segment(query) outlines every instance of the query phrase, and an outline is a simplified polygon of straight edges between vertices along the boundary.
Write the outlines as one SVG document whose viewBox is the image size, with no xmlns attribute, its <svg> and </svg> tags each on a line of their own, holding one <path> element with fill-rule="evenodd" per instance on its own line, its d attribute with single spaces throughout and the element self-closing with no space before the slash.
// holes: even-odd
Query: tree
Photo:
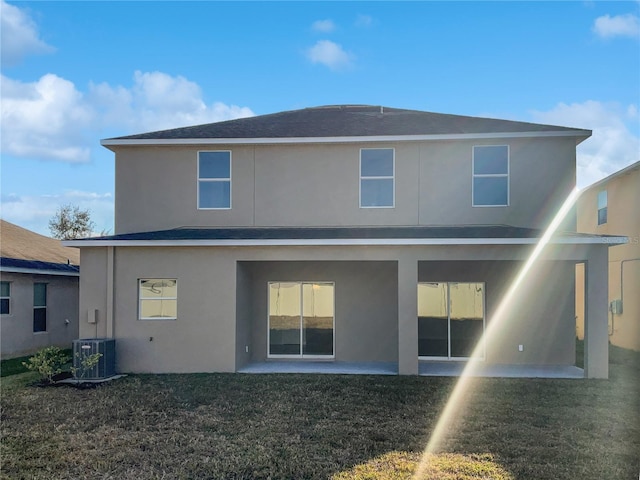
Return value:
<svg viewBox="0 0 640 480">
<path fill-rule="evenodd" d="M 58 239 L 65 240 L 85 238 L 90 236 L 95 225 L 91 219 L 89 210 L 82 210 L 77 206 L 67 204 L 59 207 L 55 214 L 49 221 L 49 228 L 53 237 Z"/>
</svg>

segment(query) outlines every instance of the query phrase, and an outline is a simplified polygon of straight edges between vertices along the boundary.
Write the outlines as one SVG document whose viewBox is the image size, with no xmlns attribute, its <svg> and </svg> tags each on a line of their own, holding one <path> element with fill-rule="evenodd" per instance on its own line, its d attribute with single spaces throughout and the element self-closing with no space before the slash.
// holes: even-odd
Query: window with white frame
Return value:
<svg viewBox="0 0 640 480">
<path fill-rule="evenodd" d="M 473 146 L 473 173 L 472 188 L 473 206 L 509 206 L 509 147 L 505 145 L 492 145 L 488 146 Z"/>
<path fill-rule="evenodd" d="M 171 279 L 151 278 L 149 279 L 139 279 L 139 320 L 177 320 L 177 279 Z"/>
<path fill-rule="evenodd" d="M 394 158 L 394 149 L 389 148 L 360 149 L 360 208 L 385 208 L 394 207 L 395 195 L 394 175 L 395 171 Z"/>
<path fill-rule="evenodd" d="M 34 290 L 33 324 L 33 333 L 46 332 L 47 330 L 47 283 L 33 283 Z"/>
<path fill-rule="evenodd" d="M 198 209 L 231 209 L 231 151 L 200 151 L 198 154 Z"/>
<path fill-rule="evenodd" d="M 597 215 L 598 225 L 607 224 L 607 216 L 608 204 L 607 191 L 603 190 L 598 193 L 597 202 Z"/>
<path fill-rule="evenodd" d="M 2 281 L 0 284 L 0 315 L 9 315 L 10 313 L 11 284 L 7 281 Z"/>
</svg>

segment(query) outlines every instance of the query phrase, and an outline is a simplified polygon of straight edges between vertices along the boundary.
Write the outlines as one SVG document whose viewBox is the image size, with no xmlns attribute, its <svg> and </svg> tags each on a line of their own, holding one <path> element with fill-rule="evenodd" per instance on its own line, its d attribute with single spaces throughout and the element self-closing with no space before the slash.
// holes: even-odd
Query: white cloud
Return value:
<svg viewBox="0 0 640 480">
<path fill-rule="evenodd" d="M 551 110 L 544 112 L 535 111 L 531 113 L 536 122 L 588 129 L 593 131 L 592 136 L 577 147 L 577 184 L 582 188 L 632 163 L 637 162 L 640 156 L 640 138 L 630 130 L 625 121 L 637 122 L 637 116 L 635 106 L 629 106 L 625 107 L 615 103 L 606 103 L 591 100 L 581 103 L 568 104 L 560 103 Z M 633 129 L 637 131 L 637 126 Z"/>
<path fill-rule="evenodd" d="M 352 54 L 346 52 L 341 45 L 335 43 L 328 40 L 320 40 L 312 47 L 307 50 L 307 58 L 313 63 L 319 63 L 324 65 L 333 70 L 340 70 L 352 66 L 354 58 Z"/>
<path fill-rule="evenodd" d="M 133 97 L 133 109 L 136 113 L 140 127 L 144 129 L 158 129 L 178 127 L 213 122 L 235 118 L 245 117 L 255 115 L 248 107 L 228 106 L 219 102 L 209 106 L 204 103 L 200 87 L 196 84 L 181 76 L 173 77 L 161 72 L 144 73 L 137 71 L 134 76 L 135 84 L 132 89 Z"/>
<path fill-rule="evenodd" d="M 35 22 L 21 9 L 13 5 L 7 4 L 4 0 L 0 0 L 0 49 L 1 53 L 2 67 L 12 66 L 19 63 L 26 56 L 30 54 L 39 54 L 52 52 L 54 48 L 48 45 L 40 39 Z"/>
<path fill-rule="evenodd" d="M 603 38 L 607 38 L 619 36 L 636 37 L 640 35 L 640 22 L 638 16 L 633 14 L 628 14 L 613 16 L 612 18 L 609 14 L 599 17 L 595 20 L 593 28 L 594 33 Z"/>
<path fill-rule="evenodd" d="M 166 129 L 252 116 L 255 114 L 250 108 L 216 102 L 210 105 L 204 103 L 199 85 L 181 76 L 171 76 L 162 72 L 145 72 L 135 71 L 134 76 L 134 85 L 130 88 L 119 86 L 113 87 L 105 83 L 90 86 L 90 98 L 93 105 L 100 110 L 100 115 L 107 126 L 125 126 L 129 132 L 135 132 Z"/>
<path fill-rule="evenodd" d="M 48 227 L 48 223 L 60 206 L 66 204 L 76 205 L 82 209 L 88 209 L 95 226 L 96 233 L 103 231 L 113 231 L 114 201 L 113 196 L 109 193 L 86 192 L 77 190 L 71 190 L 59 194 L 49 195 L 25 195 L 21 196 L 11 193 L 2 195 L 1 212 L 3 219 L 46 236 L 51 236 Z"/>
<path fill-rule="evenodd" d="M 2 76 L 1 96 L 2 108 L 1 126 L 3 134 L 0 145 L 2 153 L 25 158 L 56 160 L 67 162 L 89 162 L 91 148 L 97 146 L 102 130 L 108 128 L 125 134 L 187 126 L 255 115 L 250 108 L 216 102 L 210 105 L 204 103 L 200 86 L 182 76 L 173 76 L 160 72 L 138 72 L 134 74 L 132 87 L 112 86 L 106 83 L 90 84 L 87 94 L 80 92 L 72 82 L 52 74 L 45 75 L 35 82 L 25 83 Z"/>
<path fill-rule="evenodd" d="M 312 30 L 317 31 L 315 32 L 329 33 L 335 30 L 336 26 L 333 21 L 329 19 L 319 20 L 315 21 L 312 25 Z"/>
<path fill-rule="evenodd" d="M 68 162 L 84 162 L 89 160 L 89 148 L 83 144 L 82 133 L 80 126 L 89 124 L 93 118 L 92 108 L 85 102 L 82 94 L 76 89 L 73 83 L 53 74 L 46 74 L 36 82 L 25 83 L 2 76 L 1 94 L 2 108 L 1 124 L 2 130 L 1 148 L 3 153 L 23 157 L 58 160 Z"/>
</svg>

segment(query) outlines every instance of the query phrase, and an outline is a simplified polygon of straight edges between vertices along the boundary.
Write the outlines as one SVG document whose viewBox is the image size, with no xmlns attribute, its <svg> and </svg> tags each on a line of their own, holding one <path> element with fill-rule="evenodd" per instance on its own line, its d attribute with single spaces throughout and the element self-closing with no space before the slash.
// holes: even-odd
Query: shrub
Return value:
<svg viewBox="0 0 640 480">
<path fill-rule="evenodd" d="M 89 355 L 83 352 L 76 352 L 75 356 L 80 366 L 78 367 L 74 366 L 70 369 L 75 379 L 81 379 L 98 364 L 100 357 L 102 357 L 102 353 L 96 353 Z"/>
<path fill-rule="evenodd" d="M 44 383 L 51 383 L 53 382 L 52 378 L 63 371 L 63 368 L 72 358 L 64 352 L 60 347 L 50 346 L 39 351 L 22 364 L 30 371 L 36 371 L 42 376 L 41 381 Z"/>
</svg>

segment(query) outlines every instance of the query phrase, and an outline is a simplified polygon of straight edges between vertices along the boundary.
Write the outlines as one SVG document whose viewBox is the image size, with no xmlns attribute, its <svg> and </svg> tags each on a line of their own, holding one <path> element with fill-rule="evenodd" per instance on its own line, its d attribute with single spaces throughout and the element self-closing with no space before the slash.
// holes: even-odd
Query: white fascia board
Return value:
<svg viewBox="0 0 640 480">
<path fill-rule="evenodd" d="M 235 247 L 296 246 L 443 246 L 466 245 L 530 245 L 538 243 L 539 239 L 535 238 L 449 238 L 439 239 L 407 238 L 393 239 L 278 239 L 226 240 L 106 240 L 64 241 L 62 245 L 73 247 L 104 247 L 108 246 L 137 247 Z M 563 238 L 551 239 L 550 244 L 605 244 L 609 246 L 613 246 L 627 243 L 627 237 L 591 237 L 587 238 Z"/>
<path fill-rule="evenodd" d="M 47 275 L 61 276 L 74 277 L 79 277 L 79 272 L 65 272 L 53 270 L 21 268 L 17 267 L 12 267 L 0 266 L 0 272 L 7 273 L 22 273 L 26 274 Z"/>
<path fill-rule="evenodd" d="M 409 141 L 471 140 L 484 139 L 544 137 L 581 137 L 588 138 L 589 134 L 580 130 L 569 130 L 565 131 L 519 132 L 455 134 L 405 135 L 370 136 L 322 137 L 294 137 L 272 138 L 187 138 L 165 139 L 104 139 L 100 142 L 102 146 L 158 146 L 163 145 L 167 146 L 174 145 L 230 145 L 241 144 L 245 145 L 256 144 L 315 144 L 338 143 L 384 142 Z"/>
</svg>

